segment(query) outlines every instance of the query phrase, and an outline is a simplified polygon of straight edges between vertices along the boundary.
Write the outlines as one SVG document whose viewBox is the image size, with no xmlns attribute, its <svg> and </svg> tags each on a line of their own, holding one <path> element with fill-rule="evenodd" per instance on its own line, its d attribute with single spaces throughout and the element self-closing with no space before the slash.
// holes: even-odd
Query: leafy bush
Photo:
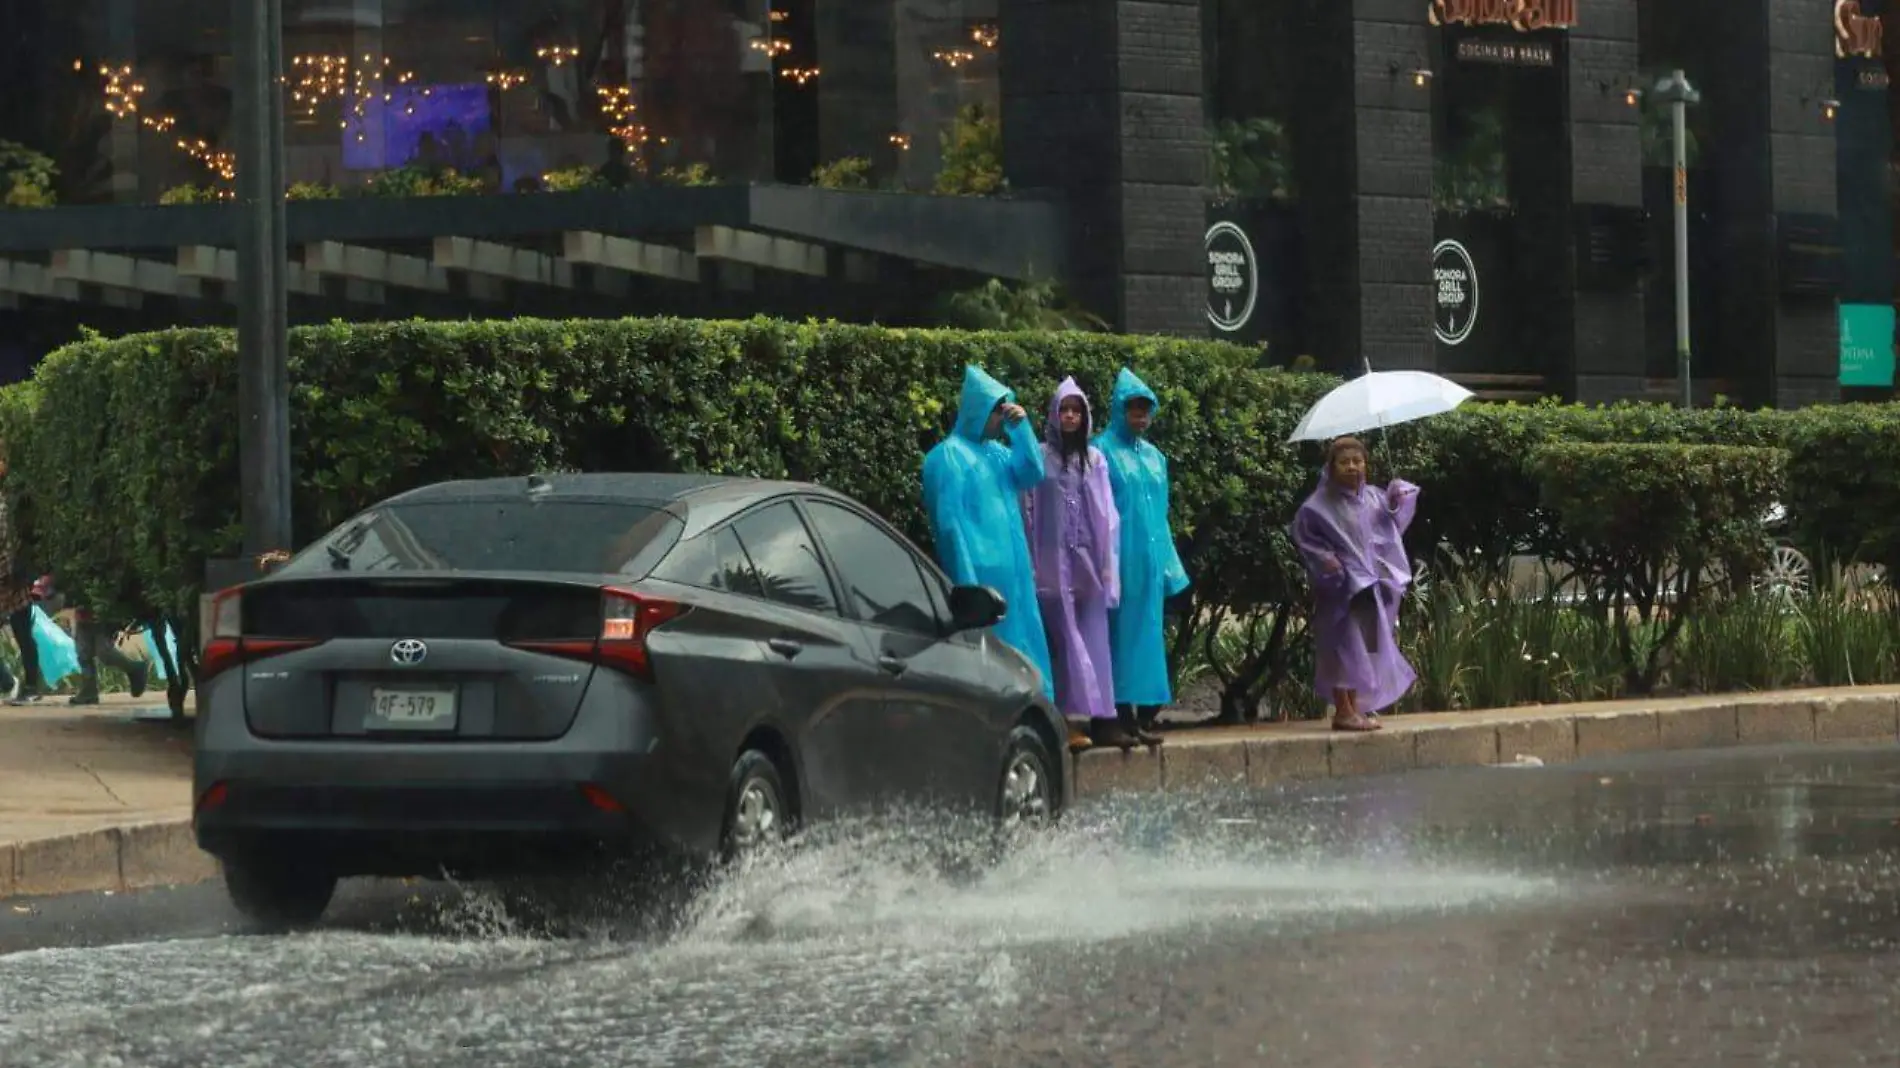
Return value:
<svg viewBox="0 0 1900 1068">
<path fill-rule="evenodd" d="M 873 187 L 871 162 L 868 158 L 855 156 L 842 158 L 815 168 L 811 175 L 811 184 L 821 188 L 843 190 L 867 190 Z"/>
<path fill-rule="evenodd" d="M 710 186 L 719 184 L 719 179 L 707 163 L 692 163 L 681 167 L 668 167 L 662 170 L 656 179 L 657 184 L 692 187 Z"/>
<path fill-rule="evenodd" d="M 1305 602 L 1283 534 L 1258 535 L 1256 517 L 1290 510 L 1307 477 L 1280 445 L 1296 415 L 1329 384 L 1324 378 L 1254 370 L 1248 350 L 1208 343 L 1081 333 L 965 333 L 757 321 L 653 320 L 332 325 L 292 331 L 290 351 L 295 534 L 300 544 L 383 496 L 434 480 L 554 469 L 699 470 L 814 479 L 852 493 L 922 536 L 919 475 L 922 454 L 948 427 L 963 363 L 984 363 L 1037 411 L 1056 382 L 1070 373 L 1101 398 L 1122 364 L 1137 366 L 1162 398 L 1157 440 L 1175 458 L 1177 534 L 1199 590 L 1219 593 L 1220 609 L 1186 606 L 1202 620 Z M 0 393 L 0 437 L 11 444 L 10 498 L 29 552 L 59 563 L 63 585 L 100 610 L 127 617 L 161 611 L 191 642 L 206 558 L 234 555 L 239 547 L 234 340 L 226 330 L 179 330 L 110 340 L 92 337 L 49 356 L 32 382 Z M 101 514 L 125 517 L 117 538 L 95 537 Z"/>
<path fill-rule="evenodd" d="M 415 163 L 378 172 L 371 176 L 364 189 L 365 195 L 376 197 L 420 197 L 476 195 L 487 191 L 481 178 L 462 174 L 453 167 L 437 168 Z"/>
<path fill-rule="evenodd" d="M 1790 453 L 1788 505 L 1796 540 L 1814 557 L 1879 564 L 1891 574 L 1900 574 L 1900 405 L 1845 405 L 1810 408 L 1785 417 L 1785 446 Z"/>
<path fill-rule="evenodd" d="M 1215 124 L 1210 132 L 1210 173 L 1215 194 L 1222 199 L 1243 198 L 1266 198 L 1276 201 L 1297 200 L 1297 188 L 1290 136 L 1283 123 L 1275 119 L 1257 117 L 1244 120 L 1225 120 Z"/>
<path fill-rule="evenodd" d="M 951 124 L 941 135 L 941 165 L 933 191 L 939 195 L 986 196 L 1000 192 L 1005 184 L 1002 160 L 1002 134 L 999 120 L 988 114 L 980 104 L 970 104 L 959 110 Z"/>
<path fill-rule="evenodd" d="M 1482 564 L 1437 575 L 1420 590 L 1401 625 L 1401 641 L 1420 678 L 1412 699 L 1419 708 L 1438 710 L 1512 707 L 1521 705 L 1609 699 L 1620 695 L 1624 677 L 1606 630 L 1560 599 L 1554 577 L 1546 573 L 1539 589 L 1523 589 L 1505 567 Z"/>
<path fill-rule="evenodd" d="M 1156 441 L 1173 458 L 1175 531 L 1195 586 L 1173 610 L 1171 662 L 1218 685 L 1223 719 L 1313 714 L 1307 585 L 1286 532 L 1291 515 L 1315 482 L 1316 450 L 1283 444 L 1297 419 L 1336 379 L 1257 367 L 1258 353 L 1223 344 L 1057 330 L 1038 297 L 1036 313 L 991 321 L 1033 332 L 896 330 L 834 324 L 663 320 L 336 324 L 291 332 L 294 535 L 300 544 L 383 496 L 435 480 L 558 469 L 693 470 L 814 479 L 860 497 L 923 539 L 918 464 L 949 423 L 963 363 L 986 365 L 1039 413 L 1053 384 L 1071 373 L 1099 400 L 1122 364 L 1136 367 L 1162 398 Z M 1783 491 L 1782 464 L 1797 474 L 1785 493 L 1797 539 L 1849 558 L 1900 558 L 1900 418 L 1887 408 L 1851 407 L 1790 413 L 1629 405 L 1597 409 L 1550 405 L 1479 407 L 1373 436 L 1376 465 L 1424 485 L 1412 548 L 1429 559 L 1432 582 L 1404 609 L 1403 638 L 1421 673 L 1419 705 L 1449 708 L 1597 698 L 1654 688 L 1747 688 L 1798 675 L 1822 682 L 1892 678 L 1900 628 L 1861 594 L 1801 600 L 1785 619 L 1792 660 L 1745 663 L 1771 628 L 1764 603 L 1709 603 L 1714 578 L 1742 573 L 1766 543 L 1761 514 Z M 205 561 L 239 549 L 234 337 L 225 330 L 176 330 L 117 339 L 89 337 L 46 358 L 33 381 L 0 390 L 0 429 L 14 474 L 4 486 L 26 557 L 59 569 L 64 588 L 112 617 L 167 617 L 192 649 Z M 1512 585 L 1499 565 L 1522 551 L 1547 559 L 1582 595 L 1581 604 Z M 115 538 L 97 537 L 99 515 L 121 516 Z M 1034 296 L 1004 287 L 992 304 Z"/>
<path fill-rule="evenodd" d="M 167 188 L 161 192 L 157 203 L 164 206 L 186 205 L 212 203 L 224 199 L 214 187 L 186 184 Z"/>
<path fill-rule="evenodd" d="M 1744 566 L 1762 556 L 1770 542 L 1763 523 L 1763 502 L 1780 495 L 1787 455 L 1778 449 L 1683 445 L 1567 443 L 1541 446 L 1531 455 L 1545 505 L 1554 516 L 1560 537 L 1547 558 L 1583 582 L 1590 603 L 1606 615 L 1617 640 L 1631 691 L 1653 690 L 1663 666 L 1663 658 L 1695 611 L 1712 568 Z M 1637 625 L 1661 624 L 1661 631 L 1647 648 L 1639 648 Z"/>
<path fill-rule="evenodd" d="M 339 199 L 342 193 L 336 186 L 322 182 L 294 182 L 287 187 L 285 194 L 286 200 L 322 200 Z"/>
<path fill-rule="evenodd" d="M 1806 669 L 1816 684 L 1826 686 L 1883 684 L 1894 682 L 1900 670 L 1895 658 L 1900 656 L 1900 609 L 1890 588 L 1877 594 L 1857 594 L 1838 584 L 1822 590 L 1796 607 L 1795 628 Z"/>
<path fill-rule="evenodd" d="M 1748 593 L 1706 604 L 1686 626 L 1680 659 L 1680 688 L 1706 693 L 1784 688 L 1804 680 L 1807 662 L 1798 633 L 1800 614 L 1796 602 L 1789 597 Z"/>
<path fill-rule="evenodd" d="M 975 288 L 949 294 L 938 301 L 935 317 L 938 324 L 951 329 L 1005 331 L 1081 330 L 1107 331 L 1106 322 L 1066 300 L 1056 286 L 1047 282 L 1032 282 L 1015 285 L 994 278 Z"/>
<path fill-rule="evenodd" d="M 606 178 L 598 168 L 587 166 L 577 166 L 554 170 L 541 176 L 547 192 L 568 192 L 604 188 L 609 184 Z"/>
<path fill-rule="evenodd" d="M 59 174 L 58 168 L 51 157 L 12 141 L 0 140 L 0 205 L 9 208 L 46 208 L 54 206 L 56 200 L 55 187 Z"/>
</svg>

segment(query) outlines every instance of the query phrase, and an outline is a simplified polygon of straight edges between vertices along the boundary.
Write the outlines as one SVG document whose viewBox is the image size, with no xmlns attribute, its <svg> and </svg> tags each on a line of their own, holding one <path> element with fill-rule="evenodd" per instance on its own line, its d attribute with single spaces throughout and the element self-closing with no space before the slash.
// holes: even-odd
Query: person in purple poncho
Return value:
<svg viewBox="0 0 1900 1068">
<path fill-rule="evenodd" d="M 1119 551 L 1120 523 L 1103 454 L 1091 445 L 1092 413 L 1084 393 L 1071 376 L 1060 384 L 1051 400 L 1042 449 L 1048 479 L 1024 495 L 1023 507 L 1039 602 L 1051 656 L 1057 707 L 1070 723 L 1070 748 L 1077 752 L 1096 743 L 1129 748 L 1138 742 L 1117 723 L 1107 612 L 1120 602 Z"/>
<path fill-rule="evenodd" d="M 1318 488 L 1303 502 L 1293 522 L 1293 539 L 1305 563 L 1315 594 L 1313 625 L 1317 658 L 1315 692 L 1332 703 L 1334 730 L 1363 732 L 1381 729 L 1375 715 L 1401 698 L 1417 677 L 1398 646 L 1396 633 L 1398 605 L 1413 576 L 1402 540 L 1416 509 L 1418 487 L 1395 478 L 1383 489 L 1367 485 L 1367 450 L 1359 440 L 1344 436 L 1330 443 Z"/>
</svg>

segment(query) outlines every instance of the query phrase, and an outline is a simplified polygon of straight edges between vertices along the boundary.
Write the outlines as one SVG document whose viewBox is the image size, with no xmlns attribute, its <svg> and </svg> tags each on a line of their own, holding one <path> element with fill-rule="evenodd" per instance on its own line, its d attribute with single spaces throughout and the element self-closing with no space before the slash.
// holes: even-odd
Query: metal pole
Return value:
<svg viewBox="0 0 1900 1068">
<path fill-rule="evenodd" d="M 1694 407 L 1691 371 L 1690 307 L 1688 240 L 1688 204 L 1686 158 L 1686 99 L 1679 93 L 1671 104 L 1673 136 L 1675 292 L 1678 369 L 1682 408 Z M 1679 69 L 1673 72 L 1672 80 L 1681 85 L 1687 85 L 1685 73 Z"/>
<path fill-rule="evenodd" d="M 283 130 L 281 88 L 281 0 L 231 0 L 233 53 L 236 71 L 234 120 L 239 221 L 237 254 L 239 395 L 239 446 L 243 543 L 246 556 L 291 546 L 285 274 L 287 256 L 283 215 Z"/>
</svg>

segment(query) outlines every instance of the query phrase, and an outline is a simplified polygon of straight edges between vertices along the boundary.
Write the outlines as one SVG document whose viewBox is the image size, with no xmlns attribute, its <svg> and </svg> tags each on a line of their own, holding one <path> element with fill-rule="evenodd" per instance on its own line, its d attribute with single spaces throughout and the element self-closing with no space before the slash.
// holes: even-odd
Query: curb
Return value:
<svg viewBox="0 0 1900 1068">
<path fill-rule="evenodd" d="M 1552 765 L 1592 758 L 1655 751 L 1795 743 L 1900 743 L 1900 687 L 1785 692 L 1658 701 L 1646 707 L 1627 704 L 1554 706 L 1529 709 L 1390 716 L 1383 731 L 1360 734 L 1332 733 L 1325 721 L 1178 732 L 1155 751 L 1090 750 L 1073 757 L 1077 798 L 1238 786 L 1267 787 L 1297 782 L 1438 768 L 1511 764 L 1522 754 Z"/>
<path fill-rule="evenodd" d="M 189 819 L 123 826 L 24 842 L 0 844 L 0 899 L 108 891 L 118 892 L 203 882 L 217 876 L 217 862 L 198 848 Z"/>
</svg>

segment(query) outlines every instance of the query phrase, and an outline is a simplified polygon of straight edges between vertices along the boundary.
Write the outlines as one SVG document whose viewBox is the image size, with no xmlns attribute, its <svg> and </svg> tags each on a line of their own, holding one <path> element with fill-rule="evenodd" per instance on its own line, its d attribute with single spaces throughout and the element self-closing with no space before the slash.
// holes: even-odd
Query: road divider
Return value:
<svg viewBox="0 0 1900 1068">
<path fill-rule="evenodd" d="M 1385 730 L 1371 733 L 1332 732 L 1327 721 L 1186 730 L 1170 733 L 1166 744 L 1153 751 L 1094 749 L 1075 756 L 1078 797 L 1219 787 L 1269 787 L 1298 782 L 1448 767 L 1556 765 L 1586 759 L 1652 751 L 1793 743 L 1900 743 L 1900 687 L 1814 690 L 1384 717 Z"/>
</svg>

